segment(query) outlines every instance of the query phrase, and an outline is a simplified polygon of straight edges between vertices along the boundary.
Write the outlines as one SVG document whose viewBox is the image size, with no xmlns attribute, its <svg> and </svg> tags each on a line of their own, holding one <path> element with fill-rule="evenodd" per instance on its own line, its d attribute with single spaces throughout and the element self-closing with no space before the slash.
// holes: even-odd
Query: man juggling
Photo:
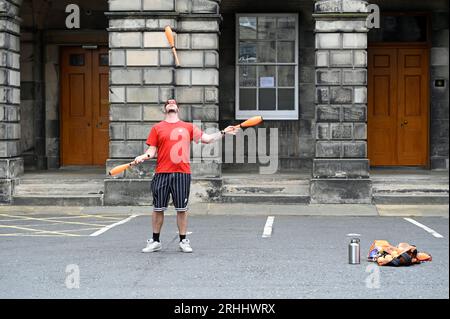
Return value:
<svg viewBox="0 0 450 319">
<path fill-rule="evenodd" d="M 179 108 L 175 99 L 168 99 L 164 107 L 165 119 L 153 126 L 147 139 L 146 143 L 149 147 L 145 153 L 135 158 L 134 163 L 138 164 L 148 159 L 157 157 L 157 163 L 155 173 L 151 185 L 154 207 L 152 217 L 153 238 L 147 240 L 147 245 L 141 252 L 153 252 L 161 250 L 160 233 L 164 218 L 164 212 L 167 208 L 171 195 L 177 214 L 177 223 L 180 239 L 179 245 L 181 252 L 192 253 L 190 242 L 186 237 L 187 229 L 187 214 L 191 180 L 190 159 L 190 145 L 191 141 L 204 143 L 208 144 L 220 139 L 226 134 L 234 135 L 240 130 L 239 126 L 230 126 L 219 132 L 212 134 L 207 134 L 192 123 L 184 122 L 179 119 Z"/>
</svg>

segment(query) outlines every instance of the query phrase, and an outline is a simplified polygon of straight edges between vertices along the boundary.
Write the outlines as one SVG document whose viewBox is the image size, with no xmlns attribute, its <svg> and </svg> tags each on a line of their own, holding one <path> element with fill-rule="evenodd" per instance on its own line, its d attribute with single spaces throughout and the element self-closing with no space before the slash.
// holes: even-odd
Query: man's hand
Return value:
<svg viewBox="0 0 450 319">
<path fill-rule="evenodd" d="M 241 129 L 238 127 L 233 126 L 229 126 L 223 130 L 226 134 L 236 135 L 236 133 Z"/>
<path fill-rule="evenodd" d="M 135 164 L 139 164 L 150 158 L 150 155 L 148 154 L 142 154 L 144 155 L 137 156 L 134 161 Z"/>
</svg>

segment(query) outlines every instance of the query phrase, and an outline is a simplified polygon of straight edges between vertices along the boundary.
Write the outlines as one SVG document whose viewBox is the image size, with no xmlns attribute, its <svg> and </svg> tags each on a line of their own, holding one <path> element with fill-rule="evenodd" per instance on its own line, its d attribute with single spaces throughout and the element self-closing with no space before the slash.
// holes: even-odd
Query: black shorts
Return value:
<svg viewBox="0 0 450 319">
<path fill-rule="evenodd" d="M 169 195 L 171 194 L 176 211 L 186 211 L 188 203 L 190 190 L 191 178 L 191 174 L 183 173 L 155 173 L 151 183 L 151 189 L 153 196 L 153 201 L 154 211 L 164 212 L 167 208 L 169 203 Z"/>
</svg>

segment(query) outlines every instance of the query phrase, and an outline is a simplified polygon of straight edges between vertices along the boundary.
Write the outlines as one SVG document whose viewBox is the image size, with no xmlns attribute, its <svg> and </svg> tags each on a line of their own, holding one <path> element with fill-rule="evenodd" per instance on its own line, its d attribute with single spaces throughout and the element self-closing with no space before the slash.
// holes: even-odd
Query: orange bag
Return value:
<svg viewBox="0 0 450 319">
<path fill-rule="evenodd" d="M 407 266 L 420 263 L 426 261 L 431 261 L 432 259 L 431 255 L 423 252 L 418 253 L 416 246 L 411 245 L 407 243 L 400 243 L 396 246 L 391 245 L 388 241 L 384 240 L 375 240 L 372 244 L 369 251 L 368 258 L 369 261 L 376 261 L 378 265 L 383 266 Z"/>
</svg>

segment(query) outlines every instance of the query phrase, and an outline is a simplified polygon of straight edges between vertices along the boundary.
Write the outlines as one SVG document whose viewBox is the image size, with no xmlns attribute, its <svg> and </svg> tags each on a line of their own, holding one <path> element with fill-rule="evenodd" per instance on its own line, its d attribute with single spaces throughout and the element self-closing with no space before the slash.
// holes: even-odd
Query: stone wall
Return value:
<svg viewBox="0 0 450 319">
<path fill-rule="evenodd" d="M 14 184 L 17 179 L 23 172 L 23 159 L 20 157 L 21 153 L 20 140 L 21 136 L 20 125 L 20 38 L 20 23 L 18 18 L 21 1 L 14 0 L 8 1 L 4 0 L 0 0 L 0 202 L 10 202 Z"/>
<path fill-rule="evenodd" d="M 255 13 L 263 12 L 274 13 L 297 13 L 299 21 L 299 35 L 298 39 L 299 49 L 298 53 L 299 69 L 299 94 L 298 98 L 299 104 L 299 111 L 298 120 L 267 120 L 259 127 L 267 129 L 267 137 L 270 137 L 270 128 L 276 128 L 278 132 L 279 150 L 279 170 L 292 169 L 297 170 L 302 169 L 308 171 L 312 169 L 312 159 L 314 155 L 314 138 L 313 134 L 314 116 L 314 21 L 312 15 L 315 1 L 283 1 L 282 6 L 277 2 L 263 2 L 255 0 L 242 2 L 230 1 L 221 1 L 221 13 L 224 19 L 221 25 L 220 46 L 220 122 L 220 127 L 239 123 L 235 118 L 236 99 L 235 84 L 236 41 L 235 24 L 235 14 L 244 12 Z M 242 169 L 256 171 L 260 164 L 251 164 L 249 158 L 245 158 L 245 164 L 234 163 L 230 164 L 223 164 L 224 170 Z"/>
<path fill-rule="evenodd" d="M 315 42 L 316 54 L 315 63 L 316 69 L 315 84 L 316 119 L 315 132 L 316 143 L 313 167 L 313 178 L 311 182 L 311 203 L 371 203 L 371 182 L 369 178 L 369 163 L 367 156 L 367 31 L 365 24 L 367 8 L 367 1 L 326 0 L 315 2 Z"/>
</svg>

